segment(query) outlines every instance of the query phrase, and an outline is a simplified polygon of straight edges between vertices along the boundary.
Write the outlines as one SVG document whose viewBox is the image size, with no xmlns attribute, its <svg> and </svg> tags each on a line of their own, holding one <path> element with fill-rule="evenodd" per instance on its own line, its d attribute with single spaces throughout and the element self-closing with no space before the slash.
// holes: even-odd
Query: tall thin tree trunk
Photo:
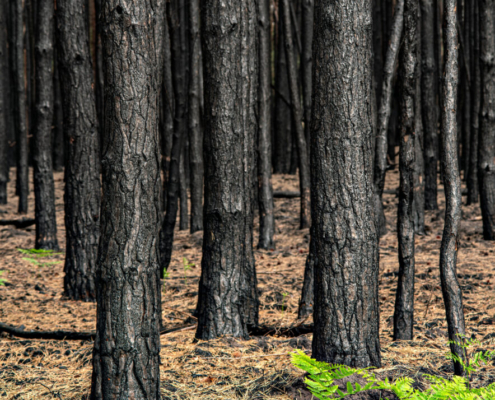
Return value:
<svg viewBox="0 0 495 400">
<path fill-rule="evenodd" d="M 252 243 L 255 164 L 255 144 L 257 126 L 258 60 L 257 3 L 253 0 L 232 0 L 226 3 L 218 0 L 202 0 L 202 31 L 204 66 L 205 113 L 204 122 L 205 197 L 202 272 L 199 286 L 197 339 L 211 339 L 223 335 L 248 338 L 248 326 L 257 324 L 259 304 Z M 226 36 L 219 32 L 230 32 Z"/>
<path fill-rule="evenodd" d="M 447 318 L 449 341 L 463 342 L 463 338 L 457 335 L 466 335 L 462 301 L 462 293 L 456 275 L 459 225 L 461 220 L 461 185 L 458 164 L 457 128 L 456 115 L 457 104 L 458 66 L 456 0 L 444 0 L 444 33 L 445 67 L 444 81 L 442 89 L 443 107 L 441 112 L 442 124 L 442 160 L 444 175 L 444 182 L 446 202 L 445 222 L 440 252 L 440 277 Z M 451 351 L 459 357 L 464 359 L 463 350 L 459 345 L 450 343 Z M 463 369 L 459 362 L 454 362 L 454 368 L 456 375 L 463 375 Z M 493 15 L 489 23 L 493 26 Z"/>
<path fill-rule="evenodd" d="M 19 197 L 18 213 L 27 213 L 28 209 L 29 178 L 28 159 L 28 141 L 27 118 L 27 110 L 28 104 L 27 99 L 25 75 L 24 38 L 24 0 L 14 0 L 11 5 L 12 34 L 13 38 L 12 55 L 12 67 L 15 92 L 14 118 L 16 133 L 17 165 L 17 193 Z"/>
<path fill-rule="evenodd" d="M 288 65 L 289 85 L 291 98 L 292 114 L 297 146 L 300 192 L 301 192 L 300 201 L 300 228 L 303 229 L 309 227 L 311 223 L 310 208 L 310 180 L 308 154 L 304 131 L 302 125 L 302 115 L 298 85 L 297 78 L 297 66 L 293 57 L 294 48 L 291 25 L 289 0 L 281 0 L 283 15 L 284 36 L 286 51 L 286 57 L 288 61 Z"/>
<path fill-rule="evenodd" d="M 417 89 L 416 80 L 417 67 L 418 13 L 419 3 L 415 0 L 405 0 L 404 7 L 404 42 L 400 54 L 399 74 L 400 84 L 400 144 L 399 167 L 400 172 L 399 205 L 397 223 L 399 254 L 399 272 L 394 317 L 394 340 L 412 340 L 413 336 L 414 314 L 414 243 L 415 235 L 413 209 L 414 187 L 415 152 L 416 133 L 415 128 L 416 98 Z"/>
<path fill-rule="evenodd" d="M 101 235 L 97 274 L 98 286 L 97 331 L 93 355 L 93 371 L 91 396 L 92 400 L 115 399 L 160 400 L 160 285 L 157 240 L 160 221 L 161 188 L 158 119 L 158 98 L 161 82 L 162 43 L 159 37 L 164 13 L 164 1 L 149 2 L 139 1 L 125 3 L 115 0 L 103 2 L 102 17 L 102 34 L 105 80 L 105 107 L 104 144 L 102 165 L 104 194 L 102 209 Z"/>
<path fill-rule="evenodd" d="M 478 167 L 479 173 L 480 197 L 480 202 L 483 220 L 483 236 L 485 240 L 495 240 L 495 113 L 492 108 L 495 103 L 495 62 L 492 60 L 495 52 L 495 0 L 480 0 L 480 57 L 481 79 L 481 91 L 480 133 Z"/>
<path fill-rule="evenodd" d="M 301 72 L 302 74 L 302 87 L 304 110 L 305 135 L 307 146 L 309 151 L 311 121 L 312 93 L 312 72 L 313 68 L 312 47 L 313 37 L 314 15 L 314 0 L 302 0 L 302 36 Z"/>
<path fill-rule="evenodd" d="M 189 154 L 191 174 L 191 183 L 190 187 L 191 195 L 191 220 L 190 229 L 191 233 L 202 230 L 203 226 L 203 152 L 201 128 L 200 101 L 201 92 L 199 83 L 200 75 L 200 49 L 201 45 L 200 36 L 200 15 L 199 0 L 188 0 L 189 8 L 189 67 L 190 71 L 189 78 L 188 128 L 189 132 Z"/>
<path fill-rule="evenodd" d="M 258 0 L 259 38 L 259 82 L 258 135 L 258 198 L 260 227 L 258 248 L 265 249 L 270 249 L 274 247 L 274 242 L 273 238 L 275 229 L 274 212 L 273 189 L 271 179 L 272 175 L 271 152 L 271 63 L 270 8 L 270 0 Z"/>
<path fill-rule="evenodd" d="M 98 130 L 94 91 L 92 87 L 93 81 L 89 43 L 89 25 L 87 21 L 86 0 L 57 0 L 56 16 L 60 80 L 62 88 L 62 94 L 65 138 L 66 144 L 65 193 L 66 257 L 65 263 L 64 294 L 74 300 L 95 301 L 96 297 L 95 273 L 98 250 L 101 193 Z"/>
<path fill-rule="evenodd" d="M 0 204 L 7 204 L 7 183 L 9 179 L 8 148 L 8 133 L 7 128 L 9 108 L 9 94 L 8 85 L 10 85 L 8 59 L 8 49 L 7 45 L 8 41 L 7 19 L 8 13 L 8 1 L 1 1 L 0 4 Z"/>
<path fill-rule="evenodd" d="M 37 19 L 35 39 L 35 48 L 36 78 L 35 82 L 36 90 L 35 112 L 33 157 L 36 230 L 35 248 L 46 249 L 58 250 L 54 187 L 52 153 L 51 143 L 54 101 L 53 73 L 52 68 L 54 52 L 54 8 L 52 0 L 39 0 L 37 4 Z"/>
<path fill-rule="evenodd" d="M 421 27 L 422 31 L 421 42 L 422 55 L 421 60 L 422 69 L 421 80 L 421 99 L 424 134 L 425 189 L 425 210 L 434 210 L 438 209 L 437 198 L 437 178 L 438 156 L 438 106 L 437 102 L 438 90 L 438 72 L 437 61 L 435 55 L 435 4 L 434 0 L 421 0 Z"/>
<path fill-rule="evenodd" d="M 53 160 L 53 167 L 55 171 L 62 171 L 65 165 L 65 142 L 64 137 L 63 114 L 62 96 L 59 69 L 58 52 L 55 47 L 54 54 L 54 68 L 53 75 L 54 97 L 53 129 L 52 139 L 53 147 L 53 152 L 52 156 Z"/>
<path fill-rule="evenodd" d="M 370 0 L 350 0 L 346 1 L 320 0 L 315 5 L 313 108 L 311 135 L 311 195 L 314 249 L 317 260 L 315 267 L 315 286 L 313 356 L 319 360 L 334 363 L 342 363 L 355 367 L 381 366 L 379 337 L 378 270 L 378 240 L 373 209 L 373 151 L 372 78 L 373 74 L 372 51 L 372 9 Z"/>
<path fill-rule="evenodd" d="M 393 92 L 394 75 L 396 68 L 403 28 L 403 22 L 404 0 L 398 0 L 395 9 L 394 17 L 388 43 L 383 74 L 380 104 L 378 115 L 378 123 L 375 144 L 374 173 L 374 196 L 375 214 L 377 218 L 377 226 L 380 234 L 386 233 L 386 223 L 382 201 L 382 197 L 385 183 L 385 178 L 387 166 L 388 132 L 391 112 Z"/>
<path fill-rule="evenodd" d="M 179 189 L 180 211 L 179 230 L 187 230 L 189 227 L 188 197 L 188 180 L 187 178 L 188 176 L 186 168 L 187 158 L 187 144 L 182 146 L 179 163 Z M 184 141 L 187 141 L 187 138 L 184 138 Z"/>
<path fill-rule="evenodd" d="M 461 78 L 460 83 L 461 87 L 460 93 L 463 100 L 462 109 L 462 158 L 462 168 L 464 172 L 464 181 L 469 176 L 471 135 L 471 95 L 470 86 L 472 83 L 471 79 L 472 75 L 470 57 L 470 47 L 471 43 L 470 38 L 471 12 L 471 4 L 472 0 L 465 0 L 463 6 L 464 19 L 458 25 L 462 41 L 459 49 L 462 62 Z"/>
<path fill-rule="evenodd" d="M 298 314 L 298 319 L 302 319 L 309 316 L 313 313 L 314 305 L 314 282 L 315 266 L 317 261 L 316 257 L 316 253 L 315 242 L 313 239 L 313 233 L 311 233 L 310 243 L 310 247 L 308 255 L 306 259 L 303 286 L 301 294 L 301 298 L 299 303 Z"/>
</svg>

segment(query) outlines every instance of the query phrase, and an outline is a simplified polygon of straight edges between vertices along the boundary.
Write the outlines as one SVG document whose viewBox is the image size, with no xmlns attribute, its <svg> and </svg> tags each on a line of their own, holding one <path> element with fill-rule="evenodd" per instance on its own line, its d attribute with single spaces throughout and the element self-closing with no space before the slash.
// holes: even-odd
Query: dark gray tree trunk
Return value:
<svg viewBox="0 0 495 400">
<path fill-rule="evenodd" d="M 386 221 L 382 202 L 382 198 L 385 182 L 385 178 L 387 167 L 388 133 L 392 104 L 394 78 L 402 35 L 403 27 L 403 18 L 404 0 L 399 0 L 396 5 L 393 21 L 387 48 L 382 81 L 383 86 L 381 92 L 380 104 L 378 114 L 378 121 L 375 145 L 374 174 L 374 194 L 375 214 L 377 218 L 377 226 L 380 234 L 386 233 Z"/>
<path fill-rule="evenodd" d="M 421 27 L 422 31 L 421 42 L 422 55 L 421 60 L 422 69 L 421 80 L 421 99 L 424 134 L 424 152 L 425 174 L 425 210 L 434 210 L 438 209 L 437 196 L 437 178 L 438 156 L 438 117 L 439 119 L 437 100 L 438 92 L 438 69 L 435 54 L 435 4 L 434 0 L 421 0 Z"/>
<path fill-rule="evenodd" d="M 11 56 L 15 97 L 14 112 L 14 117 L 16 136 L 17 162 L 17 179 L 16 183 L 17 187 L 16 191 L 19 196 L 19 202 L 18 213 L 27 213 L 28 209 L 29 178 L 28 157 L 28 144 L 27 111 L 28 103 L 27 99 L 25 75 L 24 32 L 24 4 L 23 0 L 14 0 L 11 5 L 12 37 L 12 58 Z"/>
<path fill-rule="evenodd" d="M 189 51 L 190 55 L 189 72 L 189 98 L 188 117 L 189 139 L 189 157 L 191 174 L 190 175 L 191 183 L 190 187 L 191 197 L 191 220 L 190 229 L 191 233 L 202 230 L 203 226 L 203 147 L 201 129 L 200 98 L 203 94 L 200 91 L 200 49 L 201 45 L 200 36 L 200 15 L 199 0 L 189 0 Z"/>
<path fill-rule="evenodd" d="M 65 142 L 64 137 L 63 114 L 62 96 L 59 69 L 58 53 L 55 47 L 54 56 L 54 69 L 53 73 L 54 99 L 53 131 L 52 138 L 53 148 L 53 152 L 52 156 L 53 160 L 53 167 L 55 171 L 62 171 L 65 165 Z"/>
<path fill-rule="evenodd" d="M 288 62 L 288 70 L 293 122 L 296 144 L 297 142 L 297 149 L 300 192 L 300 229 L 308 228 L 311 222 L 310 209 L 310 179 L 308 155 L 307 147 L 304 132 L 302 125 L 302 113 L 297 78 L 297 68 L 296 61 L 292 55 L 295 50 L 292 35 L 289 0 L 281 0 L 283 14 L 282 14 L 285 38 L 286 56 Z"/>
<path fill-rule="evenodd" d="M 385 48 L 383 39 L 382 14 L 385 10 L 382 10 L 382 0 L 372 0 L 373 8 L 373 52 L 374 56 L 373 58 L 374 74 L 373 78 L 376 108 L 377 109 L 382 97 L 382 92 L 383 86 L 382 82 L 384 77 L 384 48 Z M 376 124 L 378 120 L 378 114 L 376 114 Z"/>
<path fill-rule="evenodd" d="M 495 102 L 495 63 L 493 59 L 495 51 L 495 0 L 481 0 L 480 5 L 480 57 L 481 79 L 481 99 L 479 155 L 478 162 L 480 193 L 480 202 L 483 220 L 483 236 L 485 240 L 495 240 L 495 113 L 493 109 Z"/>
<path fill-rule="evenodd" d="M 103 62 L 103 58 L 101 36 L 101 22 L 100 20 L 102 8 L 102 0 L 94 0 L 96 18 L 95 43 L 95 64 L 94 68 L 95 72 L 95 92 L 97 115 L 99 123 L 99 127 L 103 127 L 104 109 L 104 81 Z M 103 144 L 102 139 L 103 136 L 100 129 L 100 143 Z"/>
<path fill-rule="evenodd" d="M 270 22 L 270 0 L 258 0 L 259 40 L 259 92 L 258 123 L 258 198 L 260 225 L 258 248 L 265 249 L 269 249 L 274 248 L 274 233 L 275 229 L 274 212 L 273 189 L 271 179 L 272 175 L 271 138 L 271 49 Z"/>
<path fill-rule="evenodd" d="M 187 192 L 188 184 L 188 176 L 186 167 L 187 159 L 187 138 L 184 138 L 185 144 L 182 148 L 179 163 L 179 187 L 180 195 L 179 193 L 180 207 L 180 213 L 179 230 L 187 230 L 189 227 L 188 197 L 188 190 Z"/>
<path fill-rule="evenodd" d="M 399 205 L 397 223 L 399 254 L 399 272 L 394 317 L 394 340 L 412 340 L 413 336 L 414 312 L 414 243 L 415 233 L 413 207 L 414 189 L 415 153 L 415 143 L 416 139 L 415 124 L 417 81 L 416 77 L 417 71 L 418 12 L 419 4 L 416 0 L 405 0 L 404 7 L 404 42 L 400 52 L 399 71 L 400 93 L 400 144 L 399 167 L 400 172 Z"/>
<path fill-rule="evenodd" d="M 93 79 L 89 43 L 89 35 L 85 0 L 58 0 L 56 14 L 60 83 L 61 81 L 65 138 L 66 143 L 65 194 L 66 258 L 65 263 L 64 294 L 70 298 L 76 300 L 94 301 L 96 297 L 95 272 L 98 250 L 101 193 L 98 130 L 94 91 L 92 87 Z"/>
<path fill-rule="evenodd" d="M 302 21 L 301 38 L 302 46 L 301 61 L 302 87 L 304 110 L 305 135 L 307 146 L 309 151 L 311 121 L 312 93 L 312 72 L 313 68 L 312 49 L 313 36 L 314 16 L 314 0 L 302 0 L 302 15 L 301 17 Z"/>
<path fill-rule="evenodd" d="M 472 73 L 471 78 L 471 139 L 469 163 L 469 172 L 467 180 L 468 195 L 467 200 L 467 205 L 478 203 L 479 199 L 478 165 L 479 143 L 479 130 L 481 99 L 481 88 L 480 55 L 479 2 L 471 2 L 473 23 L 471 35 L 471 69 Z"/>
<path fill-rule="evenodd" d="M 314 305 L 314 280 L 316 260 L 316 253 L 315 242 L 313 239 L 313 234 L 311 234 L 310 245 L 310 249 L 307 257 L 305 266 L 303 286 L 298 311 L 298 319 L 302 319 L 308 317 L 313 313 Z"/>
<path fill-rule="evenodd" d="M 259 301 L 257 291 L 252 239 L 256 158 L 255 149 L 257 124 L 256 117 L 258 85 L 257 6 L 255 0 L 232 0 L 226 3 L 219 0 L 202 0 L 202 43 L 204 61 L 205 97 L 204 133 L 205 187 L 204 232 L 202 270 L 199 288 L 197 339 L 210 339 L 225 335 L 247 338 L 249 325 L 257 325 Z"/>
<path fill-rule="evenodd" d="M 7 128 L 9 109 L 9 94 L 8 85 L 10 85 L 8 59 L 8 32 L 7 28 L 8 12 L 8 1 L 0 1 L 0 90 L 0 204 L 7 204 L 7 183 L 9 179 L 9 175 L 8 152 L 9 148 L 8 141 L 8 132 Z"/>
<path fill-rule="evenodd" d="M 462 140 L 462 170 L 465 172 L 463 177 L 466 182 L 469 173 L 470 161 L 471 129 L 471 95 L 470 86 L 472 83 L 471 78 L 472 74 L 470 56 L 471 53 L 470 48 L 471 4 L 472 0 L 466 0 L 462 6 L 464 17 L 462 22 L 458 25 L 460 31 L 461 45 L 459 49 L 460 53 L 460 58 L 462 61 L 461 78 L 460 82 L 461 86 L 460 94 L 463 101 L 462 106 L 462 132 L 461 136 Z"/>
<path fill-rule="evenodd" d="M 161 82 L 162 44 L 158 36 L 163 20 L 165 2 L 160 0 L 152 2 L 138 1 L 123 3 L 117 0 L 108 0 L 103 3 L 102 16 L 102 34 L 105 80 L 105 123 L 103 131 L 105 147 L 102 152 L 103 194 L 101 235 L 97 275 L 98 288 L 97 331 L 93 356 L 93 370 L 91 396 L 92 400 L 117 399 L 160 400 L 160 325 L 161 303 L 157 240 L 159 231 L 161 206 L 160 154 L 158 124 L 158 98 Z"/>
<path fill-rule="evenodd" d="M 379 335 L 378 272 L 378 241 L 373 206 L 373 127 L 372 102 L 373 90 L 372 17 L 371 0 L 351 0 L 344 2 L 336 2 L 332 0 L 320 0 L 315 5 L 313 106 L 311 137 L 311 195 L 314 249 L 317 260 L 315 267 L 315 283 L 313 357 L 319 360 L 334 363 L 342 363 L 356 367 L 381 366 Z"/>
<path fill-rule="evenodd" d="M 36 67 L 35 72 L 36 76 L 35 83 L 36 87 L 34 133 L 33 159 L 34 175 L 35 209 L 36 229 L 35 248 L 40 249 L 58 250 L 54 187 L 52 153 L 52 127 L 54 107 L 54 91 L 52 66 L 54 59 L 54 6 L 52 0 L 38 0 L 37 5 L 37 15 L 35 39 L 35 61 Z"/>
<path fill-rule="evenodd" d="M 457 106 L 458 64 L 457 21 L 456 12 L 457 0 L 444 0 L 444 33 L 445 67 L 444 81 L 442 89 L 443 107 L 441 112 L 442 124 L 442 148 L 441 155 L 443 167 L 446 202 L 445 222 L 440 253 L 440 277 L 447 318 L 449 340 L 459 342 L 464 340 L 457 335 L 466 335 L 462 301 L 462 293 L 456 275 L 456 270 L 458 243 L 458 234 L 461 217 L 461 185 L 459 172 L 456 112 Z M 451 351 L 463 359 L 463 349 L 458 345 L 450 344 Z M 463 375 L 463 367 L 455 361 L 454 368 L 456 375 Z M 493 25 L 493 15 L 489 23 Z"/>
</svg>

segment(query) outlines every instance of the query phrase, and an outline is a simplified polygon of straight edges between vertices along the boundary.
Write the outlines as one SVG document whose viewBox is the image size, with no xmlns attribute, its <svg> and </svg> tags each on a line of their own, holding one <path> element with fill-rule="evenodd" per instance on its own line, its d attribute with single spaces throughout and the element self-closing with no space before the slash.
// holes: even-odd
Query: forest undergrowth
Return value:
<svg viewBox="0 0 495 400">
<path fill-rule="evenodd" d="M 180 326 L 185 329 L 161 336 L 161 392 L 164 399 L 312 399 L 302 384 L 302 372 L 291 365 L 289 353 L 298 348 L 311 355 L 311 334 L 291 338 L 276 335 L 254 336 L 248 341 L 226 338 L 209 341 L 194 342 L 194 311 L 197 299 L 201 257 L 202 232 L 177 231 L 172 262 L 163 285 L 162 298 L 163 322 L 166 329 Z M 423 373 L 447 377 L 453 374 L 452 362 L 444 356 L 448 352 L 446 323 L 438 270 L 444 208 L 443 187 L 439 181 L 439 211 L 425 211 L 426 235 L 416 237 L 415 322 L 414 341 L 392 342 L 393 316 L 398 267 L 396 226 L 398 170 L 388 172 L 384 197 L 388 233 L 380 240 L 380 327 L 383 367 L 375 372 L 381 376 L 394 379 L 400 376 L 413 377 L 417 385 L 425 385 Z M 62 295 L 64 253 L 41 257 L 38 263 L 18 249 L 34 248 L 34 226 L 22 230 L 10 226 L 0 228 L 0 269 L 4 283 L 0 288 L 0 322 L 30 329 L 48 330 L 95 331 L 96 304 L 66 300 Z M 24 340 L 0 333 L 0 398 L 21 399 L 55 398 L 63 400 L 87 398 L 90 394 L 92 341 Z M 260 324 L 282 328 L 297 326 L 297 308 L 303 280 L 304 267 L 309 245 L 309 229 L 299 230 L 299 199 L 277 199 L 275 203 L 276 229 L 276 248 L 269 251 L 255 251 L 260 297 Z M 495 245 L 482 239 L 482 224 L 479 205 L 463 206 L 458 267 L 458 277 L 463 290 L 464 306 L 468 335 L 479 340 L 479 350 L 495 348 Z M 65 245 L 65 229 L 63 221 L 63 172 L 55 174 L 58 239 L 61 246 Z M 0 207 L 0 218 L 19 218 L 14 197 L 15 169 L 11 169 L 9 188 L 10 204 Z M 479 387 L 495 381 L 495 365 L 485 365 L 473 378 L 473 387 Z M 298 190 L 298 180 L 296 175 L 274 175 L 274 190 Z M 30 190 L 29 210 L 34 210 L 34 192 Z"/>
</svg>

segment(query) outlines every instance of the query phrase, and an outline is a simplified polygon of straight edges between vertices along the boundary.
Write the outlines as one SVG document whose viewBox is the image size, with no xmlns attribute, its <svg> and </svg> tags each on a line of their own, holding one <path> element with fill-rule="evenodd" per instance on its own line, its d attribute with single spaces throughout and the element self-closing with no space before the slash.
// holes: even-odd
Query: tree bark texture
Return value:
<svg viewBox="0 0 495 400">
<path fill-rule="evenodd" d="M 416 99 L 417 87 L 416 83 L 418 26 L 418 11 L 419 3 L 415 0 L 404 0 L 404 42 L 400 52 L 399 76 L 400 88 L 400 143 L 399 166 L 400 174 L 399 203 L 397 223 L 399 254 L 399 272 L 394 315 L 394 340 L 412 340 L 413 336 L 414 300 L 414 245 L 415 233 L 413 209 L 414 189 L 415 157 L 415 144 L 416 138 L 415 125 Z"/>
<path fill-rule="evenodd" d="M 481 99 L 481 86 L 480 57 L 479 3 L 473 1 L 471 5 L 472 9 L 473 26 L 470 38 L 471 38 L 471 93 L 471 139 L 469 163 L 469 173 L 467 179 L 467 190 L 468 188 L 467 205 L 478 203 L 479 199 L 478 165 L 479 143 L 479 130 Z"/>
<path fill-rule="evenodd" d="M 205 117 L 204 144 L 205 176 L 204 236 L 203 247 L 202 270 L 199 289 L 197 339 L 211 339 L 223 335 L 229 335 L 246 338 L 248 334 L 248 326 L 258 325 L 258 298 L 252 240 L 256 157 L 255 149 L 257 125 L 256 116 L 258 87 L 257 6 L 255 0 L 233 0 L 227 3 L 219 0 L 204 0 L 202 4 L 202 43 L 204 62 Z"/>
<path fill-rule="evenodd" d="M 317 261 L 315 268 L 315 283 L 313 357 L 321 361 L 345 364 L 356 367 L 381 366 L 379 335 L 378 272 L 378 240 L 373 207 L 373 149 L 372 78 L 373 72 L 372 55 L 372 17 L 371 0 L 334 1 L 330 0 L 319 0 L 315 5 L 313 107 L 311 135 L 311 195 L 314 249 Z"/>
<path fill-rule="evenodd" d="M 310 249 L 306 261 L 305 266 L 303 286 L 301 296 L 299 303 L 298 314 L 298 319 L 302 319 L 308 317 L 313 313 L 314 305 L 314 284 L 315 266 L 317 261 L 316 256 L 316 252 L 315 243 L 311 234 L 310 245 Z"/>
<path fill-rule="evenodd" d="M 27 213 L 28 209 L 29 178 L 28 157 L 28 142 L 27 111 L 28 103 L 27 99 L 25 75 L 24 34 L 24 0 L 16 0 L 11 2 L 12 40 L 12 67 L 15 96 L 14 113 L 14 117 L 16 136 L 17 162 L 17 193 L 19 197 L 18 213 Z"/>
<path fill-rule="evenodd" d="M 180 211 L 179 230 L 187 230 L 189 227 L 188 194 L 188 190 L 187 192 L 188 184 L 188 177 L 186 165 L 187 161 L 188 148 L 187 144 L 187 138 L 184 138 L 185 144 L 182 148 L 179 163 L 179 188 Z"/>
<path fill-rule="evenodd" d="M 58 250 L 54 187 L 51 139 L 54 107 L 54 94 L 52 65 L 54 60 L 54 8 L 52 0 L 39 0 L 37 4 L 37 14 L 35 41 L 35 51 L 36 75 L 35 84 L 36 88 L 35 107 L 34 140 L 33 155 L 35 204 L 36 232 L 35 245 L 36 249 L 45 249 Z"/>
<path fill-rule="evenodd" d="M 273 191 L 272 183 L 271 130 L 271 104 L 271 47 L 270 24 L 270 0 L 258 0 L 259 58 L 259 84 L 258 127 L 258 199 L 260 226 L 258 248 L 263 249 L 269 249 L 274 248 L 274 233 L 275 229 Z"/>
<path fill-rule="evenodd" d="M 76 300 L 94 301 L 96 297 L 95 272 L 98 250 L 100 215 L 101 187 L 100 180 L 98 131 L 94 91 L 92 87 L 93 77 L 90 54 L 88 24 L 86 16 L 86 2 L 82 0 L 59 0 L 57 4 L 56 17 L 60 79 L 62 92 L 64 126 L 66 146 L 65 192 L 66 259 L 65 264 L 64 293 L 70 298 Z"/>
<path fill-rule="evenodd" d="M 313 68 L 312 47 L 313 38 L 314 16 L 314 0 L 301 0 L 301 18 L 302 22 L 301 33 L 302 50 L 301 57 L 302 92 L 303 96 L 304 114 L 304 125 L 306 142 L 309 150 L 310 136 L 311 118 L 312 96 L 312 72 Z"/>
<path fill-rule="evenodd" d="M 384 67 L 380 103 L 378 114 L 378 121 L 377 132 L 375 142 L 374 180 L 375 192 L 374 197 L 375 211 L 380 235 L 386 233 L 386 222 L 383 209 L 382 198 L 385 182 L 385 178 L 387 167 L 388 130 L 392 104 L 394 78 L 402 35 L 403 27 L 403 20 L 404 0 L 399 0 L 395 7 L 395 12 L 387 48 Z"/>
<path fill-rule="evenodd" d="M 63 104 L 61 87 L 59 69 L 58 53 L 55 45 L 54 58 L 54 69 L 53 73 L 54 99 L 53 125 L 52 144 L 53 153 L 52 155 L 54 171 L 62 171 L 65 165 L 65 146 L 63 120 Z"/>
<path fill-rule="evenodd" d="M 8 93 L 9 95 L 8 85 L 10 85 L 8 59 L 8 49 L 7 45 L 8 41 L 7 19 L 8 13 L 8 1 L 2 1 L 0 4 L 0 87 L 0 204 L 7 204 L 7 183 L 9 179 L 8 150 L 9 149 L 7 128 L 9 108 L 8 109 L 9 100 Z"/>
<path fill-rule="evenodd" d="M 311 224 L 310 207 L 310 179 L 308 155 L 307 147 L 302 122 L 302 114 L 297 77 L 297 67 L 295 58 L 291 56 L 295 52 L 293 40 L 291 25 L 289 0 L 281 0 L 283 15 L 283 22 L 285 39 L 286 57 L 288 61 L 288 71 L 292 113 L 295 138 L 297 145 L 297 149 L 300 191 L 301 192 L 300 201 L 300 229 L 308 228 Z"/>
<path fill-rule="evenodd" d="M 445 223 L 440 252 L 440 276 L 448 326 L 449 341 L 463 342 L 459 335 L 466 335 L 462 301 L 462 293 L 457 279 L 456 272 L 459 227 L 461 219 L 461 185 L 459 171 L 456 111 L 457 107 L 458 63 L 457 22 L 456 12 L 457 0 L 444 0 L 444 33 L 445 67 L 444 80 L 442 90 L 442 149 L 441 153 L 444 175 L 444 182 L 446 201 Z M 462 358 L 463 350 L 458 345 L 450 344 L 451 351 Z M 454 368 L 456 375 L 463 375 L 463 367 L 455 361 Z"/>
<path fill-rule="evenodd" d="M 191 233 L 202 230 L 203 226 L 203 152 L 201 128 L 200 98 L 203 94 L 200 91 L 200 49 L 201 45 L 200 36 L 200 11 L 199 0 L 188 0 L 189 10 L 189 73 L 188 125 L 189 131 L 189 158 L 191 174 L 191 183 L 190 187 L 191 197 L 191 220 L 190 229 Z"/>
<path fill-rule="evenodd" d="M 97 331 L 93 356 L 92 399 L 160 399 L 159 359 L 160 343 L 160 287 L 158 256 L 158 239 L 161 203 L 160 153 L 158 125 L 158 97 L 162 78 L 160 42 L 157 34 L 163 21 L 164 1 L 138 1 L 123 3 L 117 0 L 108 0 L 103 3 L 102 16 L 102 36 L 105 79 L 105 123 L 103 131 L 105 145 L 102 154 L 103 192 L 101 235 L 97 274 L 98 288 Z"/>
<path fill-rule="evenodd" d="M 422 32 L 421 39 L 421 103 L 424 134 L 424 152 L 425 174 L 425 210 L 434 210 L 438 209 L 437 196 L 437 177 L 438 155 L 438 110 L 437 97 L 438 93 L 438 69 L 435 54 L 435 4 L 434 0 L 421 0 L 421 28 Z"/>
<path fill-rule="evenodd" d="M 462 40 L 460 48 L 462 64 L 461 77 L 460 83 L 461 87 L 460 94 L 463 100 L 462 105 L 462 132 L 461 136 L 462 140 L 462 169 L 464 172 L 464 181 L 469 176 L 471 135 L 471 94 L 470 87 L 472 83 L 471 78 L 472 75 L 470 57 L 471 52 L 470 49 L 471 42 L 470 41 L 471 15 L 471 2 L 465 0 L 462 8 L 464 16 L 463 21 L 458 25 L 460 37 Z"/>
<path fill-rule="evenodd" d="M 485 240 L 495 240 L 495 60 L 494 56 L 495 50 L 495 1 L 491 0 L 480 1 L 480 57 L 481 79 L 481 91 L 480 133 L 478 167 L 479 173 L 480 197 L 480 202 L 483 220 L 483 236 Z"/>
</svg>

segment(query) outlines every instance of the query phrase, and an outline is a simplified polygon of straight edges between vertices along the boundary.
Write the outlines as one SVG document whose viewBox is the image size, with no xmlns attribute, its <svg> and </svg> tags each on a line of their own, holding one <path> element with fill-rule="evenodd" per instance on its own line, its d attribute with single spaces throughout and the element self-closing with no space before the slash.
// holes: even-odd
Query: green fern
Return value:
<svg viewBox="0 0 495 400">
<path fill-rule="evenodd" d="M 0 286 L 4 286 L 7 281 L 8 283 L 8 281 L 2 278 L 0 278 Z M 2 270 L 0 270 L 0 275 L 1 275 L 5 272 Z"/>
</svg>

